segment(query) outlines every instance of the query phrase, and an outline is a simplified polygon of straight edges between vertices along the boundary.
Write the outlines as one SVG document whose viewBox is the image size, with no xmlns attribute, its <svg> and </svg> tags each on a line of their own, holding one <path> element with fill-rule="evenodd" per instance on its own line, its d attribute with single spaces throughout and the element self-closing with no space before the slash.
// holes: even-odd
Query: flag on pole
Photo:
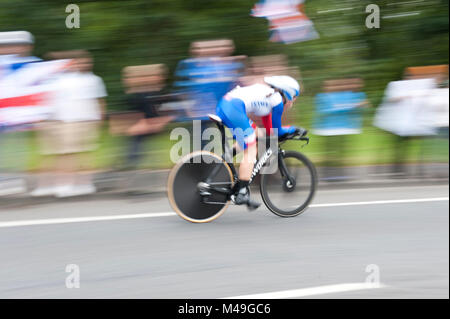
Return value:
<svg viewBox="0 0 450 319">
<path fill-rule="evenodd" d="M 262 0 L 253 7 L 251 15 L 255 17 L 263 17 L 269 20 L 269 26 L 271 33 L 270 40 L 274 42 L 279 42 L 289 44 L 291 43 L 302 42 L 319 38 L 318 34 L 314 28 L 312 21 L 307 17 L 303 10 L 304 8 L 304 0 Z"/>
</svg>

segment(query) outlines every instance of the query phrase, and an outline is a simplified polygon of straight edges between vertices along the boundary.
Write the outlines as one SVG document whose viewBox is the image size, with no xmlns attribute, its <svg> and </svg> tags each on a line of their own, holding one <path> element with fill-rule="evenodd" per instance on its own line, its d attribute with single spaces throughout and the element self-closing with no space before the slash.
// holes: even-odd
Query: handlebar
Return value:
<svg viewBox="0 0 450 319">
<path fill-rule="evenodd" d="M 308 132 L 308 130 L 301 128 L 299 128 L 299 131 L 297 131 L 291 134 L 286 134 L 280 137 L 279 138 L 279 142 L 284 142 L 288 140 L 299 140 L 308 142 L 305 144 L 309 144 L 309 142 L 310 138 L 307 136 Z"/>
<path fill-rule="evenodd" d="M 291 134 L 286 134 L 282 136 L 279 137 L 278 140 L 280 144 L 285 142 L 289 140 L 298 140 L 307 142 L 301 147 L 308 145 L 310 141 L 310 138 L 306 135 L 308 134 L 308 130 L 302 128 L 298 128 L 301 130 Z M 233 157 L 239 152 L 234 144 L 232 151 Z M 256 140 L 259 141 L 259 137 L 256 137 Z"/>
</svg>

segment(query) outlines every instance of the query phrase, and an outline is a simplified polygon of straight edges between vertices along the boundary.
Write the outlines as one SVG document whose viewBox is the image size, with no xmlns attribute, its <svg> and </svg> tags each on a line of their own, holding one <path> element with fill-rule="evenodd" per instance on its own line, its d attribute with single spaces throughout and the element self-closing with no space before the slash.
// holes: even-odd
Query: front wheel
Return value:
<svg viewBox="0 0 450 319">
<path fill-rule="evenodd" d="M 299 215 L 306 210 L 308 206 L 312 201 L 315 194 L 317 183 L 317 174 L 314 166 L 306 156 L 294 151 L 279 152 L 278 165 L 278 170 L 272 174 L 262 174 L 261 177 L 260 189 L 262 198 L 267 208 L 275 214 L 281 217 L 294 217 Z"/>
</svg>

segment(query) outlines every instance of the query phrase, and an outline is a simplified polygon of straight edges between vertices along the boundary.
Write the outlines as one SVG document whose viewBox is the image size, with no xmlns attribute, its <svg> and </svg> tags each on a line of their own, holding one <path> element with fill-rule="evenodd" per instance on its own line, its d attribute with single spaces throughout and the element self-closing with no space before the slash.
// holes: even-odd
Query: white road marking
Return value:
<svg viewBox="0 0 450 319">
<path fill-rule="evenodd" d="M 371 289 L 384 288 L 388 286 L 382 284 L 370 283 L 347 283 L 345 284 L 340 284 L 298 289 L 273 292 L 257 294 L 245 295 L 231 297 L 221 298 L 224 299 L 282 299 L 291 298 L 306 297 L 325 294 L 338 293 Z"/>
<path fill-rule="evenodd" d="M 449 197 L 441 197 L 437 198 L 431 198 L 413 199 L 391 200 L 370 201 L 356 202 L 339 203 L 319 204 L 314 204 L 310 205 L 310 208 L 331 207 L 347 206 L 370 205 L 388 204 L 409 203 L 427 202 L 442 201 L 449 201 Z"/>
<path fill-rule="evenodd" d="M 0 228 L 42 225 L 61 224 L 71 223 L 90 222 L 103 221 L 122 220 L 131 219 L 150 218 L 176 216 L 176 213 L 172 212 L 163 212 L 159 213 L 131 214 L 120 215 L 99 216 L 64 218 L 47 219 L 27 220 L 14 221 L 0 222 Z M 331 207 L 347 206 L 368 205 L 390 204 L 411 203 L 445 201 L 449 201 L 449 197 L 440 197 L 436 198 L 409 199 L 397 200 L 387 200 L 377 201 L 355 202 L 339 203 L 317 204 L 310 205 L 310 208 Z"/>
<path fill-rule="evenodd" d="M 177 213 L 167 212 L 165 213 L 158 213 L 136 214 L 119 215 L 105 216 L 81 217 L 69 218 L 45 219 L 31 220 L 15 221 L 5 222 L 0 222 L 0 228 L 25 226 L 40 225 L 60 224 L 99 221 L 122 220 L 127 219 L 150 218 L 158 217 L 162 217 L 173 216 Z"/>
</svg>

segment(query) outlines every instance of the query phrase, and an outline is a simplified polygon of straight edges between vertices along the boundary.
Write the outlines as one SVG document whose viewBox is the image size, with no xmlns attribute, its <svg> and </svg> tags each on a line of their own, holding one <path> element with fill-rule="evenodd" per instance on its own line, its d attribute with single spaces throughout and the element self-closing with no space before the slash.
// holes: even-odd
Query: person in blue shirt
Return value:
<svg viewBox="0 0 450 319">
<path fill-rule="evenodd" d="M 191 43 L 191 58 L 181 61 L 178 65 L 175 74 L 177 79 L 174 85 L 179 93 L 183 93 L 192 106 L 188 109 L 185 120 L 199 120 L 201 127 L 201 133 L 211 125 L 210 121 L 207 114 L 213 113 L 217 104 L 227 92 L 231 90 L 237 83 L 243 66 L 236 57 L 230 56 L 234 48 L 232 40 L 214 40 L 212 41 L 199 41 Z M 202 140 L 202 149 L 207 141 Z"/>
<path fill-rule="evenodd" d="M 362 131 L 362 117 L 361 106 L 367 105 L 365 93 L 358 91 L 362 84 L 361 79 L 344 79 L 325 81 L 324 86 L 324 92 L 316 95 L 316 110 L 313 133 L 322 136 L 326 136 L 326 147 L 327 171 L 325 178 L 331 180 L 337 180 L 345 178 L 343 171 L 337 167 L 345 165 L 346 136 L 360 134 Z"/>
</svg>

